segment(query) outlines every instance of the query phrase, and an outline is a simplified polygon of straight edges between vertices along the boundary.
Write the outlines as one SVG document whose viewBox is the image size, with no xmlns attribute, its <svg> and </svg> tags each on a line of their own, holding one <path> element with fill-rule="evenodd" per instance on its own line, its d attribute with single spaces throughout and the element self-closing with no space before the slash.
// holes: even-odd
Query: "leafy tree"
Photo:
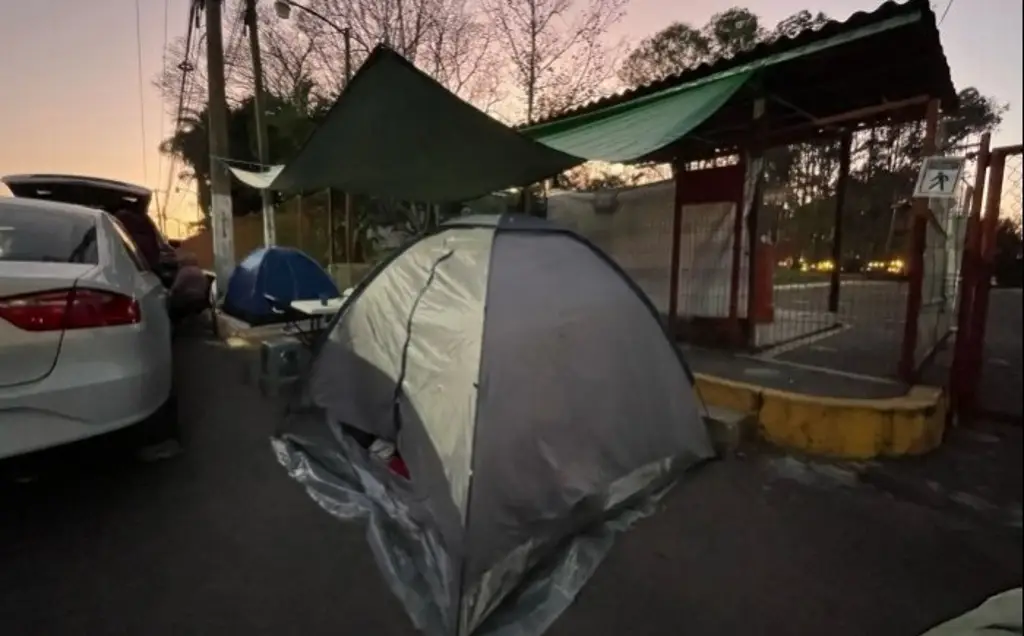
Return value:
<svg viewBox="0 0 1024 636">
<path fill-rule="evenodd" d="M 765 40 L 769 35 L 761 25 L 759 17 L 748 9 L 733 8 L 712 16 L 706 25 L 697 27 L 681 22 L 674 23 L 644 40 L 628 55 L 619 71 L 619 76 L 628 86 L 639 86 L 705 64 L 729 57 L 748 49 Z M 787 19 L 787 29 L 803 21 L 802 12 Z"/>
<path fill-rule="evenodd" d="M 663 77 L 676 74 L 704 63 L 711 58 L 711 47 L 702 31 L 684 23 L 676 22 L 654 35 L 645 39 L 627 56 L 619 72 L 620 79 L 629 86 L 639 86 Z"/>
<path fill-rule="evenodd" d="M 892 246 L 890 227 L 901 228 L 900 222 L 894 222 L 894 206 L 909 195 L 917 170 L 923 139 L 923 125 L 916 123 L 906 125 L 884 126 L 858 133 L 853 140 L 851 176 L 845 209 L 849 223 L 844 234 L 844 248 L 851 256 L 876 257 Z M 824 258 L 831 252 L 839 153 L 838 140 L 776 147 L 766 153 L 765 190 L 771 193 L 763 205 L 764 218 L 770 219 L 770 229 L 776 241 L 789 245 L 792 252 L 785 255 Z M 803 10 L 784 19 L 771 29 L 763 28 L 757 15 L 746 9 L 734 8 L 715 15 L 702 27 L 677 22 L 642 41 L 627 57 L 619 72 L 621 78 L 634 87 L 748 50 L 759 43 L 794 36 L 809 29 L 819 29 L 829 21 L 827 15 Z M 960 91 L 960 111 L 946 121 L 947 148 L 958 149 L 976 139 L 981 133 L 997 128 L 1006 112 L 1006 106 L 972 88 Z"/>
<path fill-rule="evenodd" d="M 288 100 L 272 94 L 264 96 L 270 157 L 271 163 L 282 163 L 295 153 L 326 113 L 328 104 L 315 95 L 313 83 L 307 80 Z M 178 178 L 195 182 L 201 211 L 206 218 L 210 208 L 210 167 L 208 116 L 207 109 L 187 113 L 180 122 L 177 131 L 161 143 L 161 151 L 178 159 L 184 166 Z M 251 166 L 258 160 L 255 124 L 254 99 L 250 97 L 228 110 L 228 138 L 231 158 Z M 259 192 L 233 180 L 232 185 L 233 212 L 237 217 L 261 210 Z"/>
</svg>

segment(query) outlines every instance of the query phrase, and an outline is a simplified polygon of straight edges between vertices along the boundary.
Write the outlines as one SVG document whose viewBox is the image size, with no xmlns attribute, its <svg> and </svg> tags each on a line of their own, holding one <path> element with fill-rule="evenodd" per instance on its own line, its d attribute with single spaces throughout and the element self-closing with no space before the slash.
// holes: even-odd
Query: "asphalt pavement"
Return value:
<svg viewBox="0 0 1024 636">
<path fill-rule="evenodd" d="M 781 283 L 774 287 L 773 300 L 775 320 L 767 353 L 778 360 L 805 365 L 830 368 L 849 373 L 886 378 L 895 376 L 902 344 L 907 300 L 907 286 L 905 282 L 848 277 L 841 280 L 838 310 L 833 317 L 829 315 L 829 283 L 818 280 Z M 667 311 L 668 277 L 663 270 L 632 269 L 628 272 L 662 312 Z M 728 306 L 727 287 L 708 287 L 699 292 L 700 306 L 726 314 Z M 681 311 L 685 311 L 688 305 L 685 299 L 681 302 Z"/>
<path fill-rule="evenodd" d="M 115 446 L 85 446 L 33 482 L 0 484 L 0 633 L 21 636 L 175 636 L 196 634 L 412 636 L 411 627 L 379 576 L 358 526 L 340 523 L 319 509 L 275 462 L 268 442 L 279 408 L 243 382 L 239 354 L 214 343 L 186 339 L 178 345 L 180 412 L 186 450 L 182 456 L 159 463 L 139 463 Z M 550 636 L 636 635 L 641 636 L 714 636 L 756 633 L 777 635 L 908 636 L 965 610 L 997 591 L 1022 584 L 1021 537 L 892 498 L 834 472 L 782 457 L 760 456 L 715 462 L 702 467 L 668 497 L 662 511 L 624 536 L 578 600 L 549 632 Z"/>
<path fill-rule="evenodd" d="M 872 281 L 855 279 L 842 281 L 836 318 L 840 327 L 798 346 L 785 347 L 774 356 L 778 360 L 831 368 L 851 373 L 879 377 L 890 377 L 896 374 L 903 337 L 907 297 L 907 284 L 895 281 Z M 820 314 L 828 311 L 829 287 L 823 283 L 804 286 L 781 286 L 775 289 L 774 302 L 777 311 L 788 309 Z"/>
<path fill-rule="evenodd" d="M 1021 325 L 1024 324 L 1022 293 L 1020 289 L 993 289 L 990 296 L 983 356 L 983 364 L 978 393 L 979 409 L 992 417 L 1009 420 L 1019 423 L 1024 422 L 1024 400 L 1021 396 L 1021 388 L 1024 384 L 1024 338 Z"/>
</svg>

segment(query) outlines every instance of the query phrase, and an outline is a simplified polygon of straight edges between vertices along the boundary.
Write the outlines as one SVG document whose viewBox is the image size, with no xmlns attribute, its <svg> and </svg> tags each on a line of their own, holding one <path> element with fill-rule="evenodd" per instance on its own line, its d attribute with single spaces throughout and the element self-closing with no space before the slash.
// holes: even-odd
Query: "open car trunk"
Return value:
<svg viewBox="0 0 1024 636">
<path fill-rule="evenodd" d="M 41 174 L 3 176 L 0 180 L 18 197 L 48 200 L 74 204 L 105 210 L 111 213 L 125 209 L 146 214 L 153 193 L 147 188 L 117 181 L 83 176 Z"/>
<path fill-rule="evenodd" d="M 118 181 L 92 177 L 50 174 L 26 174 L 0 177 L 0 182 L 4 183 L 16 197 L 46 200 L 72 204 L 103 210 L 111 214 L 125 210 L 147 216 L 152 193 L 148 188 Z M 162 251 L 173 253 L 175 248 L 160 231 L 156 224 L 151 222 L 152 229 L 156 232 L 157 240 Z"/>
</svg>

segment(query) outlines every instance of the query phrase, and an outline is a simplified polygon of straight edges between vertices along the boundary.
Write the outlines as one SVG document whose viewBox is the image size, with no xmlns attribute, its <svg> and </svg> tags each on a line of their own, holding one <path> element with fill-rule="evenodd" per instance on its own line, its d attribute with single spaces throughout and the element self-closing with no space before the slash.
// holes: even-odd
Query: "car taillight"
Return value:
<svg viewBox="0 0 1024 636">
<path fill-rule="evenodd" d="M 0 299 L 0 318 L 23 330 L 38 332 L 71 329 L 80 329 L 135 324 L 141 322 L 141 313 L 137 301 L 133 298 L 105 291 L 79 288 L 28 294 Z"/>
</svg>

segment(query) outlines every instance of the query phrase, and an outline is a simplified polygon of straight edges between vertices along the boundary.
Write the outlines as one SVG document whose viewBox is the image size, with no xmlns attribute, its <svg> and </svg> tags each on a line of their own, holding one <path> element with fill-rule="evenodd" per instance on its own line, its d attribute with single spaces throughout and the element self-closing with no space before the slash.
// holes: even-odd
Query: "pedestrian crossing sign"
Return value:
<svg viewBox="0 0 1024 636">
<path fill-rule="evenodd" d="M 913 196 L 917 198 L 955 198 L 958 186 L 962 178 L 965 161 L 965 157 L 931 156 L 925 158 L 921 166 Z"/>
</svg>

